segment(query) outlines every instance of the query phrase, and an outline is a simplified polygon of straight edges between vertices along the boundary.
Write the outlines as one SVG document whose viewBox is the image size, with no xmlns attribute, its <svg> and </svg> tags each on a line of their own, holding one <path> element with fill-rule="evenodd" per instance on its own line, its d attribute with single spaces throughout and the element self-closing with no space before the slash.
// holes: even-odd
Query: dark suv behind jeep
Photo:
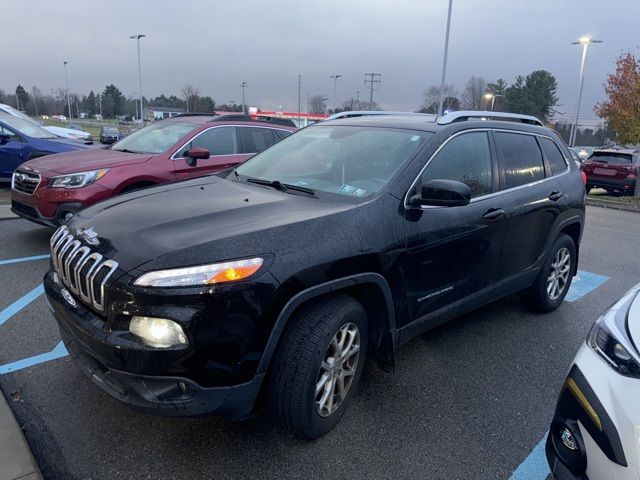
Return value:
<svg viewBox="0 0 640 480">
<path fill-rule="evenodd" d="M 394 351 L 411 338 L 447 320 L 506 295 L 519 292 L 534 309 L 547 312 L 560 306 L 575 274 L 584 219 L 584 187 L 578 168 L 559 136 L 531 117 L 483 112 L 458 112 L 442 116 L 366 116 L 320 123 L 297 132 L 230 171 L 123 195 L 81 211 L 51 238 L 53 268 L 45 277 L 45 288 L 64 342 L 80 367 L 104 391 L 138 409 L 164 415 L 220 414 L 236 420 L 248 416 L 261 389 L 265 391 L 270 414 L 286 429 L 303 438 L 316 438 L 331 429 L 343 414 L 356 389 L 367 356 L 386 369 L 394 367 Z"/>
</svg>

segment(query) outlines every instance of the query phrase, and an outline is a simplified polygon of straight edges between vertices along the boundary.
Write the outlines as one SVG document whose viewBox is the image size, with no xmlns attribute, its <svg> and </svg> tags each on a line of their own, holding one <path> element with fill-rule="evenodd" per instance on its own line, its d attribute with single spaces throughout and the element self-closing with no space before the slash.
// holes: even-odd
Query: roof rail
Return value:
<svg viewBox="0 0 640 480">
<path fill-rule="evenodd" d="M 519 122 L 532 125 L 540 126 L 544 126 L 541 120 L 533 116 L 513 113 L 486 111 L 454 111 L 437 118 L 437 123 L 442 125 L 445 124 L 476 119 L 477 120 L 497 120 Z"/>
<path fill-rule="evenodd" d="M 324 120 L 333 120 L 343 118 L 350 118 L 364 116 L 389 115 L 412 116 L 421 116 L 436 117 L 432 114 L 419 113 L 415 112 L 395 111 L 344 111 L 331 115 Z"/>
</svg>

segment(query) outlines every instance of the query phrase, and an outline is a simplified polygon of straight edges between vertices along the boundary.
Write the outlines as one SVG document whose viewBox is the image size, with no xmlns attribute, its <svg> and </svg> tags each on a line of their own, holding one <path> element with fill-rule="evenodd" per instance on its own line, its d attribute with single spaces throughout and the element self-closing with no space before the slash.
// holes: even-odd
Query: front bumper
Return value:
<svg viewBox="0 0 640 480">
<path fill-rule="evenodd" d="M 552 472 L 557 480 L 611 479 L 622 480 L 640 480 L 640 473 L 637 467 L 640 463 L 640 411 L 637 406 L 640 395 L 640 380 L 622 376 L 609 367 L 591 348 L 584 343 L 575 359 L 559 398 L 546 445 L 546 455 Z M 578 454 L 573 455 L 559 442 L 559 432 L 567 426 L 577 440 L 579 447 Z"/>
<path fill-rule="evenodd" d="M 142 345 L 135 341 L 128 332 L 105 329 L 105 322 L 88 311 L 82 304 L 68 300 L 71 296 L 55 278 L 52 272 L 45 276 L 44 286 L 47 299 L 58 325 L 62 339 L 67 349 L 82 371 L 103 391 L 137 410 L 164 416 L 192 416 L 208 414 L 215 414 L 234 420 L 246 418 L 250 413 L 261 386 L 264 375 L 256 375 L 246 383 L 229 386 L 204 386 L 186 375 L 172 374 L 163 375 L 152 372 L 157 371 L 178 371 L 177 365 L 185 358 L 195 353 L 184 347 L 157 349 Z M 122 368 L 127 365 L 138 366 L 138 371 L 127 371 Z"/>
</svg>

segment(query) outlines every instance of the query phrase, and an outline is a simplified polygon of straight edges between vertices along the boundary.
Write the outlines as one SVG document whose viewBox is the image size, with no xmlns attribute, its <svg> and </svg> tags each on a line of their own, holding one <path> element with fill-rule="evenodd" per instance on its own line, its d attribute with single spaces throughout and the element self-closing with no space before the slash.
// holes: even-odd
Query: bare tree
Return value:
<svg viewBox="0 0 640 480">
<path fill-rule="evenodd" d="M 323 114 L 326 112 L 327 106 L 326 104 L 327 98 L 320 94 L 310 96 L 309 101 L 309 108 L 308 106 L 309 113 L 316 114 Z"/>
<path fill-rule="evenodd" d="M 487 85 L 485 80 L 481 77 L 472 76 L 466 84 L 461 96 L 461 105 L 464 110 L 485 110 L 485 102 L 484 95 L 486 92 Z"/>
<path fill-rule="evenodd" d="M 39 104 L 42 98 L 42 93 L 40 89 L 36 86 L 32 86 L 31 93 L 32 102 L 34 107 L 36 116 L 39 116 Z"/>
<path fill-rule="evenodd" d="M 440 90 L 440 86 L 433 85 L 424 91 L 424 101 L 419 111 L 426 113 L 438 113 Z M 459 109 L 459 100 L 457 99 L 458 93 L 454 85 L 444 85 L 444 95 L 445 99 L 444 106 L 444 110 L 454 110 Z"/>
<path fill-rule="evenodd" d="M 186 84 L 181 90 L 182 94 L 185 99 L 186 103 L 186 108 L 187 112 L 190 112 L 190 105 L 192 110 L 195 106 L 200 96 L 200 92 L 199 89 L 194 87 L 190 84 Z"/>
</svg>

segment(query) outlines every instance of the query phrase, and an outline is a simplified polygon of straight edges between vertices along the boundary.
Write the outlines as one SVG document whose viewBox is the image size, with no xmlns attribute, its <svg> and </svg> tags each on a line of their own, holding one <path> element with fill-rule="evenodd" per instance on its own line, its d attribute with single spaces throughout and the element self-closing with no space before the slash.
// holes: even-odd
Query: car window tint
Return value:
<svg viewBox="0 0 640 480">
<path fill-rule="evenodd" d="M 244 153 L 256 153 L 264 150 L 275 143 L 276 140 L 271 129 L 267 128 L 247 127 L 242 127 L 241 129 L 244 141 Z"/>
<path fill-rule="evenodd" d="M 286 138 L 287 137 L 293 133 L 293 132 L 285 130 L 274 130 L 274 131 L 279 138 L 282 139 Z"/>
<path fill-rule="evenodd" d="M 505 189 L 516 187 L 522 185 L 545 178 L 542 154 L 538 145 L 535 136 L 515 133 L 495 132 L 494 136 L 501 170 L 504 175 Z"/>
<path fill-rule="evenodd" d="M 487 132 L 474 132 L 463 134 L 447 142 L 431 161 L 425 170 L 421 179 L 423 184 L 429 180 L 442 179 L 454 180 L 467 184 L 471 190 L 472 198 L 490 193 L 492 189 L 492 162 Z"/>
<path fill-rule="evenodd" d="M 540 137 L 539 140 L 548 162 L 551 170 L 552 176 L 563 172 L 567 169 L 567 165 L 565 161 L 564 157 L 559 149 L 556 144 L 552 140 L 545 138 Z"/>
<path fill-rule="evenodd" d="M 613 152 L 601 152 L 595 151 L 589 159 L 593 161 L 606 163 L 617 164 L 631 164 L 633 159 L 632 155 L 623 153 Z"/>
<path fill-rule="evenodd" d="M 183 157 L 186 151 L 196 147 L 208 149 L 212 156 L 219 155 L 225 155 L 236 154 L 238 151 L 237 147 L 236 128 L 231 126 L 226 127 L 220 127 L 212 128 L 203 132 L 181 149 L 176 157 Z"/>
</svg>

